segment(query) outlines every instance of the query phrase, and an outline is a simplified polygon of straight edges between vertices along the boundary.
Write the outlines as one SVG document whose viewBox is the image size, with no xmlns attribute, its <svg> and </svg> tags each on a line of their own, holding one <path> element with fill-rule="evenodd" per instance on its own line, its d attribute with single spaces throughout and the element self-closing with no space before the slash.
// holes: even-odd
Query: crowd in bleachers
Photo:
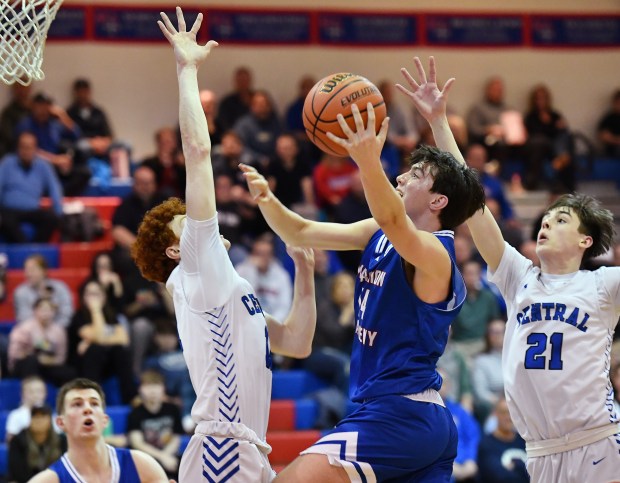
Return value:
<svg viewBox="0 0 620 483">
<path fill-rule="evenodd" d="M 10 445 L 10 481 L 26 481 L 29 474 L 46 466 L 64 451 L 64 442 L 53 430 L 51 402 L 45 393 L 78 375 L 103 383 L 114 407 L 125 408 L 108 437 L 112 444 L 129 445 L 154 455 L 174 478 L 182 436 L 194 429 L 189 413 L 195 396 L 178 342 L 171 299 L 164 286 L 143 279 L 129 255 L 143 214 L 169 196 L 184 197 L 186 179 L 178 126 L 163 126 L 154 133 L 154 154 L 138 162 L 132 158 L 131 143 L 113 130 L 104 110 L 93 102 L 90 82 L 80 78 L 73 83 L 73 102 L 65 111 L 46 94 L 15 83 L 9 104 L 0 111 L 0 323 L 0 379 L 20 381 L 21 405 L 4 390 L 0 396 L 0 422 Z M 229 254 L 239 273 L 253 285 L 266 311 L 281 319 L 289 312 L 292 296 L 292 264 L 281 241 L 271 233 L 246 187 L 237 164 L 246 163 L 264 173 L 274 194 L 287 206 L 309 218 L 349 223 L 370 217 L 356 166 L 348 159 L 323 154 L 307 140 L 301 118 L 303 102 L 315 79 L 306 76 L 299 80 L 299 95 L 280 115 L 268 92 L 254 88 L 251 70 L 241 67 L 234 73 L 233 90 L 220 101 L 213 91 L 201 91 L 201 102 L 210 130 L 220 232 L 234 244 Z M 465 226 L 456 232 L 456 254 L 468 291 L 468 298 L 453 325 L 450 342 L 439 364 L 445 381 L 442 394 L 455 416 L 461 437 L 454 473 L 455 481 L 527 481 L 522 460 L 508 467 L 498 463 L 499 448 L 514 447 L 523 451 L 524 443 L 515 433 L 503 399 L 501 356 L 505 315 L 505 303 L 486 279 L 484 263 L 475 249 Z M 517 218 L 505 190 L 508 180 L 513 190 L 546 189 L 555 194 L 575 190 L 579 159 L 569 123 L 553 105 L 549 88 L 541 84 L 532 88 L 528 112 L 520 113 L 504 103 L 504 80 L 496 76 L 485 84 L 482 97 L 464 117 L 452 111 L 449 120 L 469 165 L 478 170 L 486 191 L 488 206 L 498 220 L 506 240 L 536 263 L 528 228 Z M 316 252 L 317 329 L 311 356 L 299 362 L 276 359 L 278 371 L 304 370 L 322 382 L 301 395 L 313 401 L 316 411 L 309 426 L 320 430 L 331 426 L 350 409 L 347 392 L 350 348 L 354 332 L 353 289 L 359 258 L 358 252 Z M 405 113 L 394 101 L 390 84 L 379 82 L 391 120 L 389 137 L 381 157 L 391 180 L 407 168 L 407 154 L 421 143 L 433 143 L 429 129 L 412 113 Z M 620 90 L 597 126 L 601 155 L 620 159 Z M 615 350 L 612 373 L 617 407 L 620 389 L 620 355 Z M 597 263 L 620 265 L 620 246 Z"/>
</svg>

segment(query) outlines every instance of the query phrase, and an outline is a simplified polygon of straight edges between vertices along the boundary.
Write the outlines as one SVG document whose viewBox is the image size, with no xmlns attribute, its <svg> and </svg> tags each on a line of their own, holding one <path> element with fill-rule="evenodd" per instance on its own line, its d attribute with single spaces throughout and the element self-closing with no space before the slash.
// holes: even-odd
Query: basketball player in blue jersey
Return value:
<svg viewBox="0 0 620 483">
<path fill-rule="evenodd" d="M 191 415 L 197 427 L 181 459 L 178 481 L 185 483 L 212 482 L 242 483 L 271 481 L 275 476 L 267 456 L 271 449 L 266 440 L 272 380 L 272 351 L 292 357 L 308 357 L 316 322 L 313 251 L 308 249 L 289 249 L 296 271 L 291 311 L 285 321 L 278 321 L 264 312 L 252 286 L 237 274 L 226 251 L 230 244 L 219 235 L 210 151 L 211 147 L 207 122 L 201 106 L 197 78 L 198 67 L 208 56 L 215 42 L 198 45 L 195 39 L 203 17 L 201 13 L 188 32 L 181 9 L 177 8 L 178 31 L 164 13 L 159 25 L 165 37 L 174 48 L 179 89 L 179 121 L 187 172 L 186 205 L 176 198 L 168 200 L 149 211 L 141 223 L 132 253 L 143 275 L 152 280 L 166 283 L 166 288 L 173 298 L 178 331 L 196 398 Z"/>
<path fill-rule="evenodd" d="M 451 416 L 438 392 L 442 382 L 435 365 L 446 347 L 449 326 L 458 312 L 465 297 L 464 283 L 454 261 L 454 228 L 483 206 L 485 193 L 474 172 L 457 162 L 452 155 L 424 146 L 411 154 L 411 170 L 399 176 L 396 190 L 390 183 L 382 167 L 380 154 L 387 135 L 388 121 L 384 122 L 378 135 L 374 131 L 374 112 L 369 112 L 368 128 L 364 127 L 359 111 L 353 106 L 357 132 L 353 133 L 339 117 L 347 138 L 338 140 L 359 166 L 365 193 L 373 218 L 347 225 L 309 221 L 287 209 L 275 198 L 264 178 L 251 167 L 242 165 L 250 190 L 271 227 L 289 244 L 336 250 L 363 250 L 357 276 L 354 301 L 356 325 L 350 370 L 350 396 L 360 406 L 286 468 L 275 480 L 285 482 L 413 482 L 450 482 L 457 444 L 457 432 Z"/>
<path fill-rule="evenodd" d="M 102 434 L 110 419 L 105 413 L 105 398 L 102 388 L 95 382 L 87 379 L 79 378 L 67 383 L 60 388 L 57 398 L 57 424 L 67 437 L 68 451 L 48 469 L 40 473 L 30 480 L 33 483 L 84 483 L 107 482 L 132 483 L 148 482 L 157 483 L 168 483 L 169 481 L 163 469 L 153 458 L 142 451 L 114 448 L 106 444 Z"/>
<path fill-rule="evenodd" d="M 605 253 L 613 242 L 613 215 L 591 197 L 574 193 L 561 197 L 546 209 L 538 236 L 536 252 L 540 261 L 539 269 L 504 240 L 496 222 L 488 210 L 477 212 L 467 223 L 479 251 L 487 263 L 491 281 L 497 285 L 507 303 L 508 315 L 502 362 L 506 398 L 515 427 L 526 442 L 528 472 L 533 482 L 581 483 L 586 482 L 608 483 L 620 481 L 620 426 L 613 405 L 613 391 L 609 377 L 612 340 L 620 312 L 620 267 L 604 267 L 593 271 L 579 270 L 583 260 Z M 454 79 L 448 80 L 442 91 L 437 87 L 435 62 L 431 57 L 428 81 L 420 60 L 416 58 L 415 63 L 420 79 L 419 83 L 403 68 L 403 73 L 411 89 L 397 87 L 412 99 L 417 108 L 430 124 L 438 146 L 450 152 L 464 165 L 464 160 L 449 129 L 446 114 L 446 98 Z"/>
</svg>

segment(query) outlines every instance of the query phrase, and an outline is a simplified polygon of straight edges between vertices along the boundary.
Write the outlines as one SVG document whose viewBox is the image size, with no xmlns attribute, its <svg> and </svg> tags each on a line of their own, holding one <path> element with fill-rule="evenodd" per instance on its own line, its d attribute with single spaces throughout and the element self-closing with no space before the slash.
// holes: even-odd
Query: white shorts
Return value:
<svg viewBox="0 0 620 483">
<path fill-rule="evenodd" d="M 557 453 L 545 456 L 528 458 L 527 467 L 531 483 L 582 483 L 586 482 L 603 483 L 620 482 L 620 435 L 614 435 L 599 441 L 570 451 Z"/>
<path fill-rule="evenodd" d="M 276 476 L 270 465 L 267 455 L 260 451 L 256 445 L 248 441 L 233 438 L 215 437 L 197 433 L 193 435 L 184 452 L 181 460 L 179 472 L 179 483 L 201 483 L 210 482 L 214 483 L 225 481 L 231 483 L 270 483 Z"/>
</svg>

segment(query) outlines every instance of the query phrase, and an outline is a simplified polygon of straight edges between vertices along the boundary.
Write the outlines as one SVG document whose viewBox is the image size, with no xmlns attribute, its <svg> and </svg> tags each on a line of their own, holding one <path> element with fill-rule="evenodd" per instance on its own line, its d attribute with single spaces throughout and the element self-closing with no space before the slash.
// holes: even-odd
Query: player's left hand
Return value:
<svg viewBox="0 0 620 483">
<path fill-rule="evenodd" d="M 347 139 L 339 138 L 331 133 L 327 132 L 329 139 L 335 142 L 347 150 L 352 159 L 361 167 L 373 162 L 380 162 L 380 155 L 387 136 L 389 121 L 387 116 L 382 123 L 378 134 L 375 133 L 375 111 L 370 101 L 367 105 L 367 111 L 368 117 L 366 127 L 365 125 L 357 104 L 352 105 L 352 113 L 356 128 L 356 132 L 352 131 L 345 120 L 342 114 L 337 115 L 338 122 Z"/>
<path fill-rule="evenodd" d="M 314 253 L 313 249 L 309 248 L 301 247 L 297 247 L 286 245 L 286 250 L 290 257 L 292 258 L 296 265 L 300 264 L 304 264 L 310 267 L 314 268 Z"/>
<path fill-rule="evenodd" d="M 449 91 L 455 80 L 451 78 L 445 83 L 444 87 L 441 91 L 437 84 L 435 59 L 431 56 L 429 59 L 429 74 L 427 78 L 423 65 L 418 57 L 414 57 L 414 62 L 420 79 L 419 83 L 413 78 L 406 68 L 400 69 L 403 75 L 410 86 L 410 90 L 404 87 L 400 83 L 395 86 L 411 99 L 422 116 L 430 123 L 437 118 L 445 116 L 446 112 L 447 96 Z"/>
<path fill-rule="evenodd" d="M 166 14 L 162 12 L 160 14 L 163 19 L 157 22 L 162 32 L 166 38 L 174 48 L 175 57 L 179 66 L 183 66 L 192 65 L 196 66 L 204 60 L 209 54 L 212 48 L 219 44 L 212 40 L 203 46 L 198 45 L 196 41 L 196 36 L 199 30 L 203 17 L 202 13 L 199 13 L 190 31 L 186 31 L 186 26 L 183 14 L 180 7 L 176 7 L 178 31 L 174 27 Z"/>
</svg>

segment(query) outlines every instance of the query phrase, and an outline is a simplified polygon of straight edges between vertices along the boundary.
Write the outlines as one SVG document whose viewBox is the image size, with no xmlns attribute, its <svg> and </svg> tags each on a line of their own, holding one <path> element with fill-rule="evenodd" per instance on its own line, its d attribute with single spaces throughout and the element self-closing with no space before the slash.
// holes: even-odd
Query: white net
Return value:
<svg viewBox="0 0 620 483">
<path fill-rule="evenodd" d="M 43 60 L 43 52 L 48 30 L 63 0 L 0 0 L 0 80 L 7 84 L 19 83 L 28 86 L 33 80 L 41 80 L 45 77 L 41 67 Z"/>
</svg>

